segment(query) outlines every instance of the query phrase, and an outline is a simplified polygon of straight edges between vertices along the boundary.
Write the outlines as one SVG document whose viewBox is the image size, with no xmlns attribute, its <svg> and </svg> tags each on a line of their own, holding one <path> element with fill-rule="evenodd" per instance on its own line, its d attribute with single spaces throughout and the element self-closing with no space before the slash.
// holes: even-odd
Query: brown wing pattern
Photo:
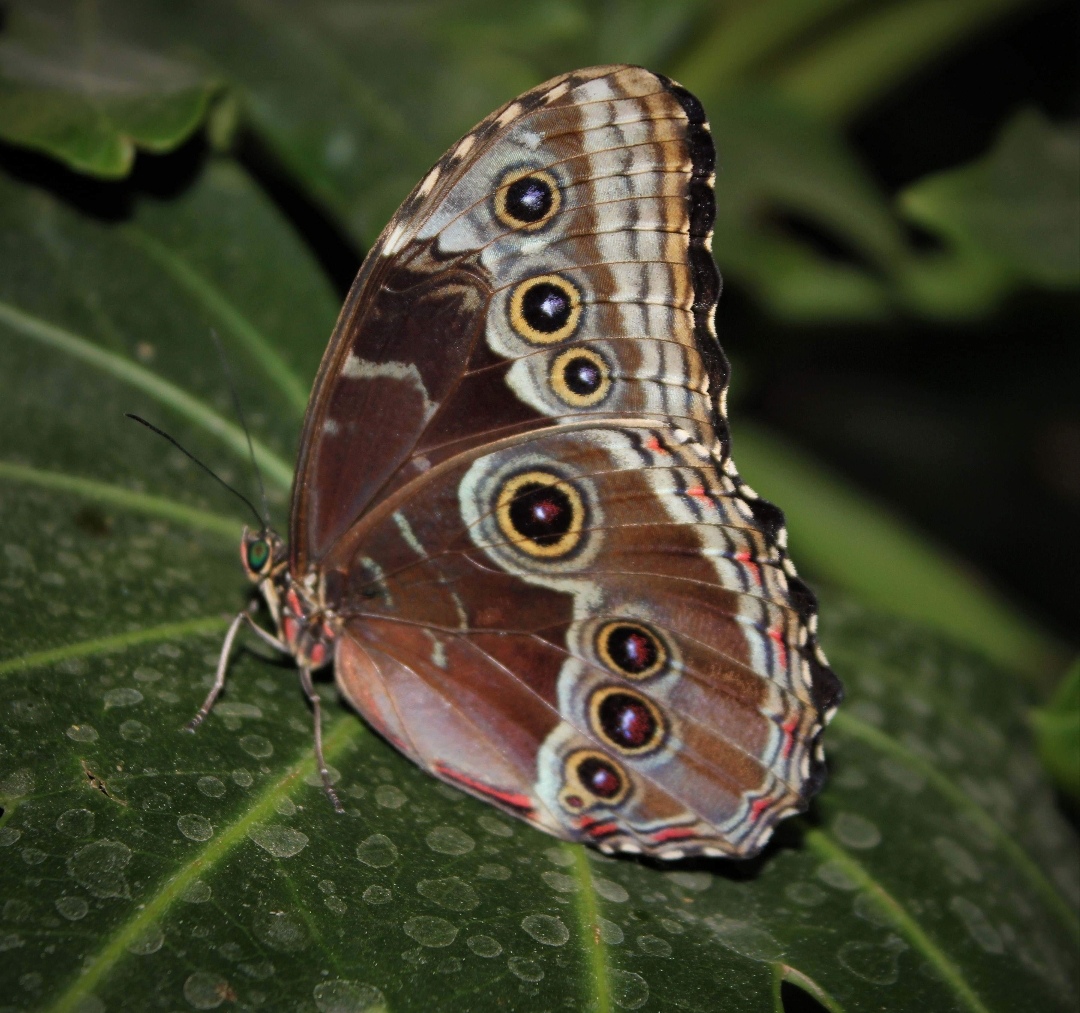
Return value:
<svg viewBox="0 0 1080 1013">
<path fill-rule="evenodd" d="M 841 692 L 815 641 L 815 602 L 787 559 L 782 514 L 743 485 L 730 459 L 725 418 L 726 364 L 712 328 L 719 281 L 711 256 L 713 148 L 699 103 L 674 83 L 636 67 L 605 67 L 563 76 L 528 93 L 484 121 L 435 167 L 396 215 L 365 263 L 324 360 L 307 420 L 293 503 L 293 573 L 317 572 L 344 630 L 335 664 L 341 689 L 382 733 L 425 768 L 560 836 L 670 858 L 696 853 L 748 856 L 761 848 L 779 818 L 804 808 L 823 777 L 819 735 Z"/>
</svg>

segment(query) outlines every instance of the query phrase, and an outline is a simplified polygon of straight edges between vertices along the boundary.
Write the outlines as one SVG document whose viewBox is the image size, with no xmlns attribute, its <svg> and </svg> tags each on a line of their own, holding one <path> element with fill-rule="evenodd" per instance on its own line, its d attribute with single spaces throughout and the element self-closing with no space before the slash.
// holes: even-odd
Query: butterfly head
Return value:
<svg viewBox="0 0 1080 1013">
<path fill-rule="evenodd" d="M 284 542 L 276 533 L 268 529 L 255 531 L 245 526 L 242 538 L 241 549 L 241 557 L 246 573 L 253 583 L 258 583 L 271 578 L 286 562 L 286 556 Z"/>
</svg>

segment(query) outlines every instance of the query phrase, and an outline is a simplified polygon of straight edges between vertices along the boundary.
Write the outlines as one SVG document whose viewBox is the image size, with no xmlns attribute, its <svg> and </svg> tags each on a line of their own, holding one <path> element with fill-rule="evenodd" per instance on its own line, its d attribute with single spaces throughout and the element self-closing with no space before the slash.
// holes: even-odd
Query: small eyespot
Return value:
<svg viewBox="0 0 1080 1013">
<path fill-rule="evenodd" d="M 538 470 L 520 474 L 506 481 L 499 490 L 496 506 L 497 521 L 503 533 L 513 545 L 532 556 L 554 558 L 566 556 L 578 546 L 585 520 L 585 506 L 582 497 L 572 484 L 552 473 Z"/>
<path fill-rule="evenodd" d="M 659 673 L 666 667 L 669 653 L 663 641 L 654 631 L 640 623 L 623 621 L 604 624 L 598 632 L 596 640 L 597 653 L 604 664 L 617 673 L 633 679 L 647 679 Z"/>
<path fill-rule="evenodd" d="M 665 735 L 665 725 L 658 708 L 644 696 L 635 691 L 609 686 L 595 691 L 590 701 L 589 710 L 594 732 L 606 742 L 626 755 L 639 755 L 653 751 L 661 744 Z"/>
<path fill-rule="evenodd" d="M 573 334 L 577 327 L 581 314 L 581 297 L 576 287 L 566 279 L 557 275 L 546 275 L 530 279 L 518 285 L 510 297 L 510 321 L 515 331 L 526 340 L 538 344 L 552 344 L 563 340 Z"/>
<path fill-rule="evenodd" d="M 611 371 L 605 359 L 592 349 L 582 347 L 569 349 L 559 354 L 552 362 L 549 374 L 549 379 L 553 389 L 560 399 L 574 407 L 587 407 L 600 403 L 607 395 L 611 387 Z"/>
<path fill-rule="evenodd" d="M 560 800 L 565 807 L 574 811 L 582 811 L 598 803 L 610 806 L 619 805 L 628 794 L 630 783 L 625 771 L 612 759 L 599 752 L 591 750 L 578 750 L 567 757 L 564 767 L 565 786 L 560 795 Z"/>
<path fill-rule="evenodd" d="M 503 178 L 495 195 L 495 213 L 499 220 L 510 228 L 536 231 L 550 222 L 561 206 L 561 192 L 556 179 L 547 171 L 526 169 L 511 170 Z"/>
</svg>

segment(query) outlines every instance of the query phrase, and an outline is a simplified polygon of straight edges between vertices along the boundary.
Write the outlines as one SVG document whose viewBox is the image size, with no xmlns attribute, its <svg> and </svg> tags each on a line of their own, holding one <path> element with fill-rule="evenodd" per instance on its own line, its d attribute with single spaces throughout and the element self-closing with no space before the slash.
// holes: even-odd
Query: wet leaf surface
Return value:
<svg viewBox="0 0 1080 1013">
<path fill-rule="evenodd" d="M 180 457 L 119 417 L 124 409 L 154 416 L 231 478 L 248 487 L 242 436 L 228 420 L 228 396 L 207 332 L 220 328 L 280 517 L 301 412 L 295 394 L 312 375 L 337 305 L 305 251 L 239 170 L 214 162 L 188 192 L 168 205 L 146 197 L 122 226 L 83 219 L 47 195 L 8 180 L 0 191 L 0 407 L 0 605 L 5 612 L 0 688 L 0 1010 L 238 1009 L 367 1010 L 778 1010 L 781 979 L 815 995 L 830 1009 L 1071 1010 L 1077 1001 L 1075 837 L 1057 816 L 1034 759 L 1015 678 L 966 653 L 828 594 L 822 636 L 850 693 L 827 739 L 834 775 L 810 818 L 786 824 L 766 856 L 749 865 L 650 866 L 560 844 L 421 774 L 363 726 L 323 681 L 328 756 L 348 813 L 335 816 L 313 776 L 309 718 L 290 669 L 253 644 L 238 654 L 225 699 L 195 736 L 180 731 L 207 690 L 226 620 L 248 593 L 235 556 L 242 512 Z"/>
</svg>

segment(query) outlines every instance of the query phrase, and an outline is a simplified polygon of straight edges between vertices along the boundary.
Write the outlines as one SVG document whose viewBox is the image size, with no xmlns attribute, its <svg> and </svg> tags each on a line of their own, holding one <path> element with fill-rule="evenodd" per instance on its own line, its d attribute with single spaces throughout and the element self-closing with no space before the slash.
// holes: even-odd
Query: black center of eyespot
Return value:
<svg viewBox="0 0 1080 1013">
<path fill-rule="evenodd" d="M 248 565 L 253 571 L 257 571 L 261 570 L 268 560 L 270 552 L 269 546 L 265 540 L 258 540 L 251 543 L 248 548 Z"/>
<path fill-rule="evenodd" d="M 573 522 L 573 506 L 569 497 L 564 491 L 555 486 L 536 483 L 528 483 L 521 486 L 509 507 L 509 515 L 512 526 L 522 536 L 541 545 L 549 545 L 558 541 L 570 528 Z"/>
<path fill-rule="evenodd" d="M 628 693 L 614 692 L 606 695 L 599 704 L 598 715 L 603 732 L 609 740 L 625 749 L 640 749 L 649 745 L 656 737 L 660 729 L 653 713 L 641 699 Z"/>
<path fill-rule="evenodd" d="M 601 387 L 604 377 L 601 369 L 597 362 L 585 356 L 572 357 L 563 367 L 563 378 L 568 389 L 577 395 L 584 397 L 594 394 Z"/>
<path fill-rule="evenodd" d="M 554 199 L 551 188 L 547 182 L 535 176 L 526 176 L 515 181 L 508 186 L 505 197 L 505 205 L 507 213 L 516 220 L 530 224 L 540 221 L 548 214 L 552 207 Z"/>
<path fill-rule="evenodd" d="M 577 767 L 577 775 L 580 783 L 596 796 L 602 799 L 610 799 L 615 797 L 620 793 L 623 783 L 621 775 L 613 765 L 596 756 L 588 756 L 581 760 Z"/>
<path fill-rule="evenodd" d="M 606 638 L 607 654 L 615 665 L 623 671 L 635 675 L 647 671 L 655 665 L 660 655 L 659 648 L 654 637 L 643 628 L 627 625 L 612 628 Z"/>
<path fill-rule="evenodd" d="M 538 282 L 527 289 L 521 298 L 521 314 L 527 324 L 535 331 L 546 334 L 553 333 L 564 327 L 570 318 L 572 310 L 570 292 L 550 282 Z"/>
</svg>

